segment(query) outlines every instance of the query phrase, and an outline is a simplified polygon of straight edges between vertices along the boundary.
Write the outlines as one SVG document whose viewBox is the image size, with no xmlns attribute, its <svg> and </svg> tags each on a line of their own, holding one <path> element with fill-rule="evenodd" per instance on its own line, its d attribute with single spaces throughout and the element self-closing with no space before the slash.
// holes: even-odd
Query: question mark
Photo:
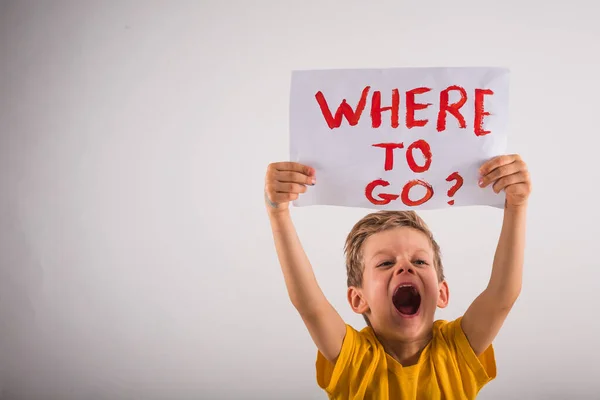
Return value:
<svg viewBox="0 0 600 400">
<path fill-rule="evenodd" d="M 453 172 L 453 173 L 449 175 L 446 179 L 446 181 L 450 182 L 456 179 L 456 183 L 449 189 L 447 193 L 449 197 L 453 197 L 454 195 L 463 184 L 463 179 L 461 175 L 457 172 Z M 453 199 L 448 201 L 449 206 L 454 204 L 454 200 Z"/>
</svg>

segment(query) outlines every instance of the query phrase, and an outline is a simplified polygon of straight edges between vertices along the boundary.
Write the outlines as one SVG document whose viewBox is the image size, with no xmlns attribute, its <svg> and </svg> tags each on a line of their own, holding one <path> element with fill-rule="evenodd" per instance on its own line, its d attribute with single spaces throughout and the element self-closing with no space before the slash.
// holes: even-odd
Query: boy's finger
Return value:
<svg viewBox="0 0 600 400">
<path fill-rule="evenodd" d="M 297 183 L 302 184 L 315 185 L 315 180 L 314 176 L 307 176 L 299 172 L 287 171 L 278 171 L 275 175 L 275 179 L 280 182 Z"/>
<path fill-rule="evenodd" d="M 280 162 L 272 164 L 274 168 L 278 171 L 289 171 L 298 172 L 310 176 L 314 176 L 314 169 L 305 165 L 299 163 L 293 162 Z"/>
<path fill-rule="evenodd" d="M 505 190 L 509 187 L 518 187 L 519 185 L 525 190 L 530 186 L 529 173 L 528 171 L 519 171 L 518 173 L 512 174 L 504 177 L 496 182 L 493 187 L 494 191 L 498 193 L 503 190 Z"/>
<path fill-rule="evenodd" d="M 509 175 L 513 174 L 526 169 L 522 162 L 517 161 L 513 161 L 512 163 L 500 166 L 494 169 L 486 175 L 482 175 L 479 182 L 480 186 L 484 187 L 497 180 Z"/>
<path fill-rule="evenodd" d="M 523 183 L 523 178 L 521 173 L 516 173 L 509 175 L 505 176 L 500 179 L 496 181 L 492 187 L 495 193 L 499 193 L 507 187 L 511 185 L 520 184 L 518 183 Z"/>
<path fill-rule="evenodd" d="M 486 162 L 481 166 L 479 171 L 481 176 L 485 176 L 486 175 L 495 169 L 508 164 L 512 163 L 517 160 L 520 160 L 520 156 L 515 154 L 511 155 L 503 155 L 495 157 L 490 160 Z"/>
<path fill-rule="evenodd" d="M 275 182 L 273 186 L 275 192 L 280 193 L 305 193 L 307 189 L 308 188 L 304 185 L 295 183 L 281 182 Z"/>
<path fill-rule="evenodd" d="M 299 195 L 300 194 L 294 193 L 275 193 L 269 196 L 269 197 L 272 202 L 276 204 L 279 204 L 289 202 L 298 199 Z"/>
</svg>

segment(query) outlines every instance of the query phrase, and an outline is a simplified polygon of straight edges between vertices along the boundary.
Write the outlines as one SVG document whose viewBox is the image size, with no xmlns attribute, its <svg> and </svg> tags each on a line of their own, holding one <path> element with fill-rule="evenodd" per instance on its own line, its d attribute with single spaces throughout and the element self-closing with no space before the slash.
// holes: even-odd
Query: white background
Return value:
<svg viewBox="0 0 600 400">
<path fill-rule="evenodd" d="M 370 1 L 234 2 L 228 1 L 0 1 L 0 396 L 7 400 L 36 399 L 324 399 L 315 379 L 315 348 L 287 297 L 263 204 L 264 173 L 268 163 L 287 159 L 290 71 L 296 69 L 498 65 L 511 68 L 509 148 L 529 162 L 533 180 L 523 292 L 495 343 L 499 377 L 481 392 L 481 399 L 597 399 L 600 395 L 599 293 L 598 122 L 600 92 L 597 7 L 593 2 Z M 451 293 L 450 305 L 438 318 L 457 318 L 487 283 L 502 217 L 501 211 L 487 206 L 421 212 L 441 244 Z M 343 317 L 359 329 L 365 322 L 347 306 L 342 246 L 350 227 L 370 210 L 319 206 L 294 209 L 292 214 L 321 286 Z"/>
</svg>

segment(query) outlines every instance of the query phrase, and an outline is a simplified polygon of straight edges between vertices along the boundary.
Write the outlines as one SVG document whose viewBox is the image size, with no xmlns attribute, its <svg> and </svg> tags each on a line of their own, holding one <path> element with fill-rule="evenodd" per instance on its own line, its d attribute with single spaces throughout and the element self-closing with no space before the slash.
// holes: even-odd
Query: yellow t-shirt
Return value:
<svg viewBox="0 0 600 400">
<path fill-rule="evenodd" d="M 330 362 L 318 351 L 316 360 L 317 380 L 320 387 L 326 391 L 330 399 L 350 400 L 359 399 L 372 399 L 376 400 L 399 399 L 475 399 L 479 391 L 483 386 L 496 377 L 496 368 L 494 350 L 492 345 L 477 358 L 461 328 L 461 317 L 451 322 L 440 320 L 434 322 L 432 339 L 422 352 L 417 364 L 404 367 L 392 357 L 386 353 L 369 326 L 359 332 L 346 324 L 346 333 L 341 350 L 335 365 Z"/>
</svg>

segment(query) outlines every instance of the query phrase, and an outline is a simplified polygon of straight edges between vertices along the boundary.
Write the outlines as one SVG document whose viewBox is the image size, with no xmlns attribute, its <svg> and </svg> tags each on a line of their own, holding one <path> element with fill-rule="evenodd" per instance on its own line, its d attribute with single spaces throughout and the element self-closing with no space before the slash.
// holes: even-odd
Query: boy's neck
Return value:
<svg viewBox="0 0 600 400">
<path fill-rule="evenodd" d="M 378 335 L 378 338 L 387 354 L 388 354 L 405 367 L 417 364 L 420 356 L 423 350 L 432 339 L 432 335 L 430 332 L 428 335 L 407 341 L 388 338 Z"/>
</svg>

